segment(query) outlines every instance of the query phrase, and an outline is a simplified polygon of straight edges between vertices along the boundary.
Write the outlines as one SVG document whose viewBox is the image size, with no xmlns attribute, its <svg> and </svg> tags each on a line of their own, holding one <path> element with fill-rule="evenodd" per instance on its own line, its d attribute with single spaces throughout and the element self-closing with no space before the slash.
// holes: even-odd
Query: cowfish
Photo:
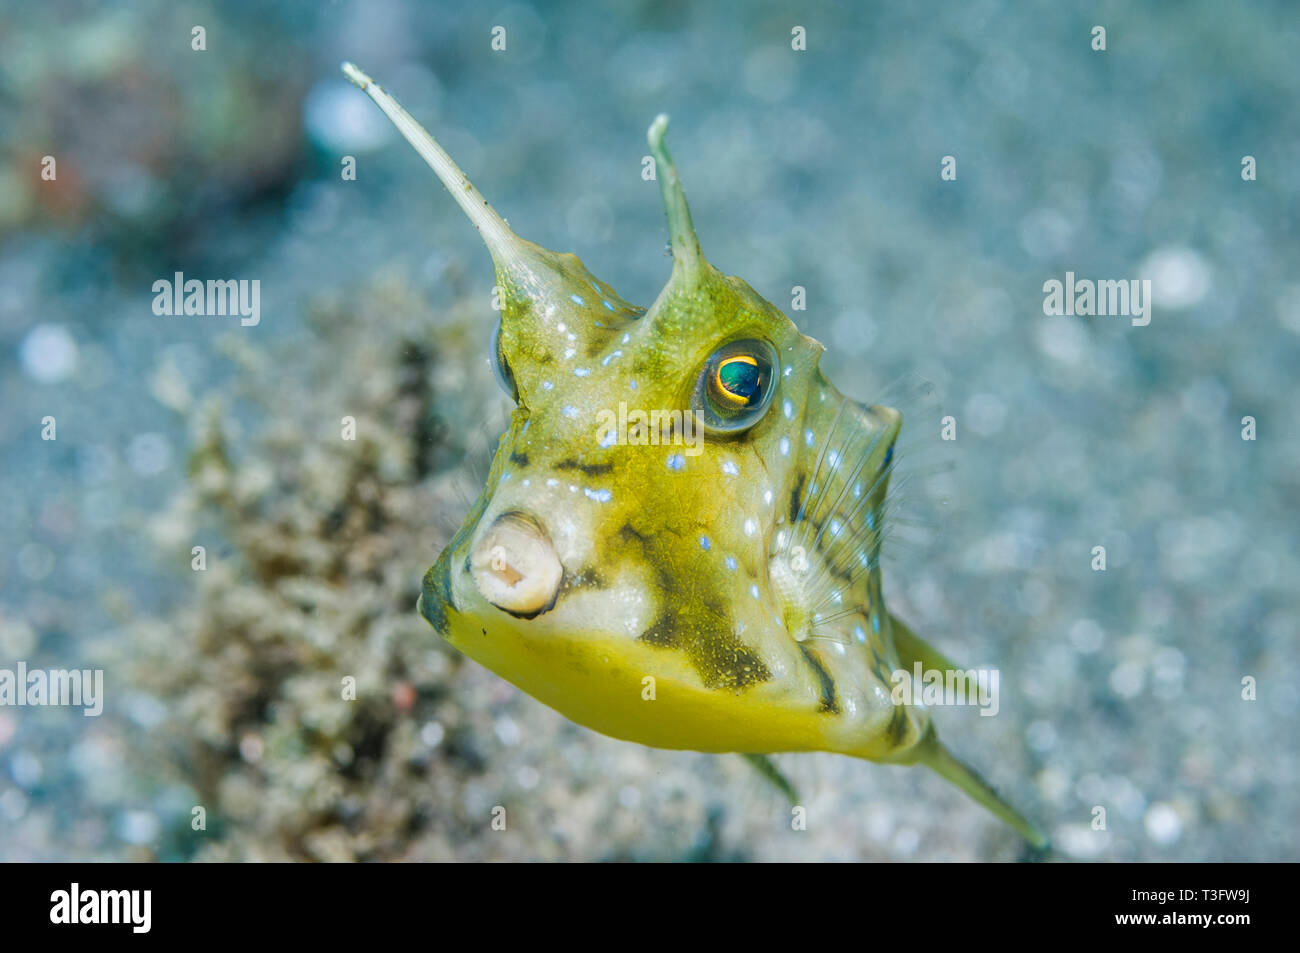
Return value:
<svg viewBox="0 0 1300 953">
<path fill-rule="evenodd" d="M 385 113 L 430 167 L 478 230 L 493 259 L 499 319 L 490 349 L 498 380 L 515 405 L 483 487 L 461 527 L 423 578 L 417 610 L 450 645 L 576 723 L 612 737 L 659 748 L 742 754 L 789 794 L 794 790 L 767 756 L 777 753 L 823 751 L 879 762 L 928 766 L 1020 833 L 1033 847 L 1046 847 L 1045 835 L 939 741 L 930 713 L 916 696 L 899 701 L 896 674 L 916 669 L 950 671 L 957 667 L 885 608 L 880 568 L 886 498 L 902 419 L 897 409 L 848 399 L 818 367 L 824 348 L 740 278 L 724 275 L 704 257 L 676 167 L 665 144 L 668 117 L 658 116 L 647 136 L 667 219 L 672 265 L 668 282 L 648 309 L 628 303 L 570 253 L 556 253 L 517 236 L 431 135 L 387 93 L 351 63 L 342 69 Z"/>
</svg>

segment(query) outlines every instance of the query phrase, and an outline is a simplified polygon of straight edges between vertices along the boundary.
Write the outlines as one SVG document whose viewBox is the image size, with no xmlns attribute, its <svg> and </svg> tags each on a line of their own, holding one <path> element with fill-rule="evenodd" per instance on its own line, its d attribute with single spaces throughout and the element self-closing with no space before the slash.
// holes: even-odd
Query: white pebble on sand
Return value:
<svg viewBox="0 0 1300 953">
<path fill-rule="evenodd" d="M 1157 307 L 1177 310 L 1191 307 L 1199 303 L 1208 293 L 1211 283 L 1209 265 L 1204 257 L 1192 249 L 1183 247 L 1163 247 L 1154 251 L 1143 260 L 1138 270 L 1141 277 L 1152 280 L 1152 296 Z"/>
<path fill-rule="evenodd" d="M 1156 802 L 1147 810 L 1144 820 L 1144 828 L 1149 838 L 1160 845 L 1171 845 L 1180 839 L 1182 831 L 1182 821 L 1175 808 L 1164 802 Z"/>
<path fill-rule="evenodd" d="M 28 376 L 41 383 L 55 383 L 67 379 L 75 372 L 77 363 L 77 345 L 71 334 L 63 326 L 55 324 L 41 324 L 32 328 L 25 336 L 20 346 L 20 362 Z"/>
</svg>

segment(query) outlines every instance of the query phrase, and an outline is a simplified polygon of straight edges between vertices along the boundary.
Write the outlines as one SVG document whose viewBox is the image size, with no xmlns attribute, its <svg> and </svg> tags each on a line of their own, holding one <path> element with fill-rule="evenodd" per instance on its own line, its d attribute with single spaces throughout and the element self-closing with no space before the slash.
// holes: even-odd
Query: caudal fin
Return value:
<svg viewBox="0 0 1300 953">
<path fill-rule="evenodd" d="M 920 662 L 924 670 L 948 671 L 961 670 L 962 666 L 958 666 L 944 654 L 914 633 L 912 629 L 891 613 L 890 617 L 891 629 L 899 659 L 904 669 L 910 671 L 916 662 Z"/>
<path fill-rule="evenodd" d="M 916 748 L 916 762 L 925 765 L 963 791 L 970 797 L 1013 828 L 1036 849 L 1045 850 L 1051 846 L 1047 835 L 1019 812 L 1007 801 L 973 768 L 953 755 L 943 744 L 931 728 L 926 738 Z"/>
</svg>

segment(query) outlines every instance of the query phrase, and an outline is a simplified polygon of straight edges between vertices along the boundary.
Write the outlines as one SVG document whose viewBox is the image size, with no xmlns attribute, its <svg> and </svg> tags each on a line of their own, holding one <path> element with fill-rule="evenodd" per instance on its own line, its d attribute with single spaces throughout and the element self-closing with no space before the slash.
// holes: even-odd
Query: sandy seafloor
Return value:
<svg viewBox="0 0 1300 953">
<path fill-rule="evenodd" d="M 506 411 L 485 358 L 493 323 L 489 258 L 449 197 L 337 67 L 352 58 L 426 123 L 522 236 L 572 252 L 629 300 L 648 305 L 670 270 L 658 192 L 640 176 L 646 126 L 663 110 L 706 255 L 784 308 L 795 284 L 808 290 L 799 326 L 828 345 L 822 367 L 852 397 L 873 400 L 908 373 L 932 380 L 957 423 L 951 500 L 934 542 L 897 545 L 885 570 L 889 605 L 958 660 L 1001 669 L 1001 712 L 938 711 L 941 733 L 1054 837 L 1054 860 L 1300 859 L 1299 445 L 1299 16 L 1290 3 L 1093 4 L 1086 14 L 1056 3 L 479 5 L 391 2 L 179 4 L 160 2 L 7 4 L 0 8 L 0 396 L 0 527 L 0 663 L 105 669 L 107 709 L 95 720 L 70 709 L 0 708 L 0 859 L 583 859 L 1012 860 L 1026 856 L 1017 837 L 930 774 L 825 756 L 781 756 L 807 807 L 807 830 L 791 831 L 789 807 L 737 758 L 650 750 L 582 730 L 443 646 L 412 610 L 420 576 L 464 514 L 492 424 Z M 151 283 L 174 274 L 260 280 L 262 322 L 154 316 Z M 1042 282 L 1065 275 L 1154 280 L 1152 322 L 1043 315 Z M 335 435 L 342 414 L 361 419 L 365 438 L 345 448 Z M 933 450 L 937 411 L 907 424 Z M 344 674 L 358 678 L 358 702 L 336 700 Z M 357 181 L 340 180 L 342 154 L 358 157 Z M 507 51 L 490 50 L 492 25 L 507 27 Z M 790 50 L 792 26 L 807 27 L 808 50 Z M 195 544 L 207 546 L 208 570 L 190 571 Z M 1106 52 L 1089 48 L 1094 24 L 1107 27 Z M 957 180 L 940 181 L 942 156 L 957 158 Z M 40 180 L 42 156 L 56 156 L 58 179 Z M 190 49 L 192 25 L 205 25 L 207 50 Z M 39 439 L 44 416 L 57 418 L 57 441 Z M 495 805 L 508 808 L 507 831 L 490 829 Z M 1107 547 L 1106 572 L 1090 568 L 1095 545 Z M 1242 417 L 1256 419 L 1257 440 L 1241 440 Z M 1242 181 L 1244 155 L 1256 157 L 1257 179 Z"/>
</svg>

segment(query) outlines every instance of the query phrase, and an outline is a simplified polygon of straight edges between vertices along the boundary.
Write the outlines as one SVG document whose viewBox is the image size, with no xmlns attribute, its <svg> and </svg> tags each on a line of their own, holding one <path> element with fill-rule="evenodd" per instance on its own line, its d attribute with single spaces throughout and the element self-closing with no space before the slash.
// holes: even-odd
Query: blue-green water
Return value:
<svg viewBox="0 0 1300 953">
<path fill-rule="evenodd" d="M 850 395 L 871 400 L 909 372 L 936 383 L 942 408 L 906 425 L 923 438 L 955 418 L 953 503 L 936 544 L 901 552 L 887 584 L 895 610 L 968 664 L 999 664 L 1007 687 L 998 719 L 939 713 L 945 734 L 1053 832 L 1063 859 L 1294 859 L 1300 855 L 1296 723 L 1300 702 L 1297 382 L 1300 357 L 1297 13 L 1289 3 L 1177 4 L 946 3 L 933 5 L 627 4 L 258 3 L 184 9 L 165 2 L 5 4 L 0 29 L 9 39 L 0 69 L 0 442 L 6 489 L 0 496 L 0 663 L 105 669 L 106 714 L 0 707 L 0 858 L 190 857 L 222 837 L 240 857 L 259 828 L 239 786 L 283 797 L 301 750 L 268 747 L 256 730 L 226 739 L 234 782 L 197 769 L 177 727 L 215 699 L 161 694 L 132 664 L 157 639 L 193 643 L 194 579 L 160 516 L 184 486 L 196 411 L 177 390 L 226 396 L 246 438 L 274 425 L 310 436 L 339 415 L 327 388 L 381 374 L 308 321 L 309 309 L 337 301 L 346 318 L 386 274 L 431 322 L 435 355 L 453 331 L 489 343 L 491 267 L 472 229 L 412 152 L 337 71 L 341 59 L 357 61 L 429 127 L 520 235 L 577 254 L 630 301 L 649 305 L 669 271 L 657 186 L 641 178 L 646 126 L 659 111 L 673 115 L 671 140 L 706 254 L 785 310 L 800 285 L 808 306 L 790 316 L 829 347 L 822 366 Z M 412 681 L 438 690 L 392 715 L 390 745 L 409 745 L 433 795 L 408 842 L 387 845 L 382 856 L 720 856 L 889 859 L 1014 858 L 1012 838 L 931 777 L 820 758 L 782 760 L 815 805 L 810 829 L 796 837 L 742 764 L 625 746 L 574 728 L 479 670 L 442 661 Z M 260 281 L 260 321 L 155 315 L 152 284 L 176 274 Z M 1043 314 L 1044 281 L 1151 278 L 1152 320 Z M 470 431 L 499 409 L 484 362 L 439 385 L 489 408 L 442 419 Z M 418 580 L 460 504 L 427 491 L 428 527 L 409 527 L 429 551 L 392 570 Z M 472 817 L 509 797 L 532 819 L 508 845 L 488 844 Z M 331 779 L 345 768 L 318 764 L 309 787 L 342 816 Z M 202 844 L 187 822 L 200 801 L 221 818 Z M 362 336 L 395 334 L 376 305 Z M 229 554 L 239 533 L 216 525 L 213 548 Z M 246 350 L 267 362 L 242 376 L 235 369 Z M 315 856 L 356 856 L 331 840 Z M 341 177 L 343 155 L 356 157 L 356 181 Z M 492 27 L 505 27 L 506 50 L 492 50 Z M 793 27 L 805 27 L 807 49 L 791 49 Z"/>
</svg>

